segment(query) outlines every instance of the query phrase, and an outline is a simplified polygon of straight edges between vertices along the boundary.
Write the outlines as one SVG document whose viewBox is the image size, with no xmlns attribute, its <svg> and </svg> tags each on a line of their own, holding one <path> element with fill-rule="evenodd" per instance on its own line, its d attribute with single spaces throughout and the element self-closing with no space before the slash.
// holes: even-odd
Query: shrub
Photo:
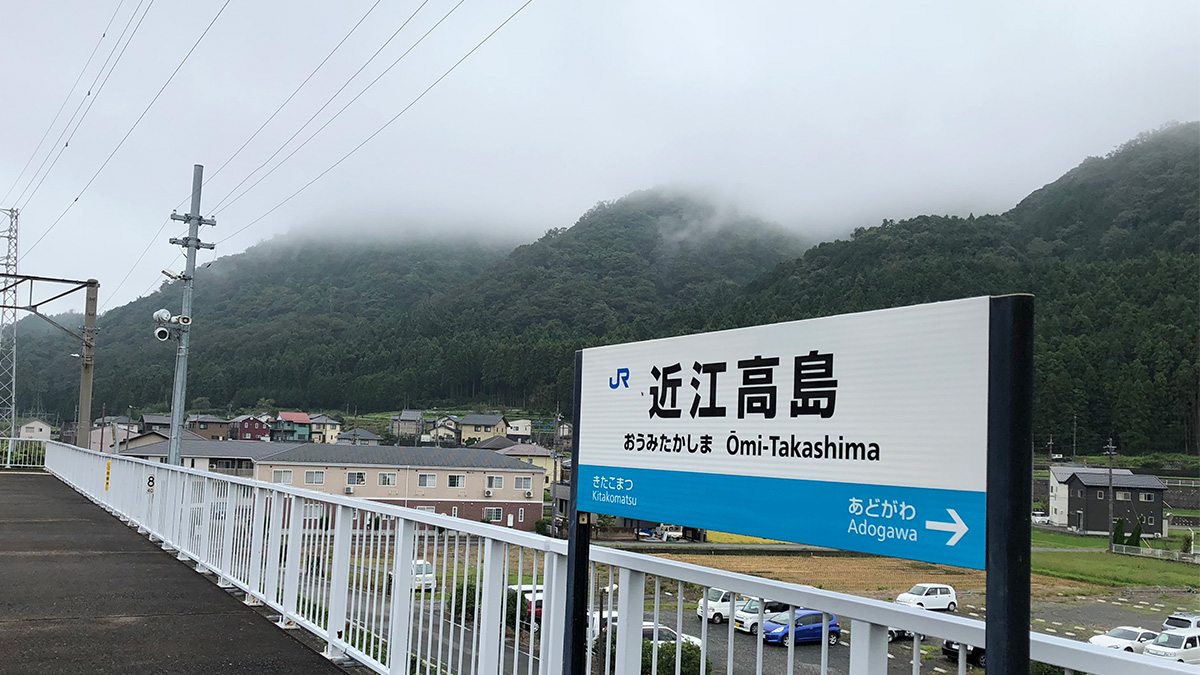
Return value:
<svg viewBox="0 0 1200 675">
<path fill-rule="evenodd" d="M 540 518 L 535 523 L 535 531 L 541 535 L 548 536 L 550 532 L 550 526 L 553 521 L 549 518 Z"/>
<path fill-rule="evenodd" d="M 1190 553 L 1192 549 L 1193 539 L 1194 535 L 1190 532 L 1183 536 L 1183 538 L 1181 543 L 1180 550 L 1185 553 Z"/>
<path fill-rule="evenodd" d="M 1125 536 L 1125 519 L 1119 519 L 1116 523 L 1113 532 L 1113 537 L 1112 542 L 1117 544 L 1124 543 L 1126 539 Z"/>
<path fill-rule="evenodd" d="M 1129 536 L 1126 545 L 1140 547 L 1140 544 L 1143 532 L 1142 524 L 1139 520 L 1135 525 L 1133 532 Z"/>
</svg>

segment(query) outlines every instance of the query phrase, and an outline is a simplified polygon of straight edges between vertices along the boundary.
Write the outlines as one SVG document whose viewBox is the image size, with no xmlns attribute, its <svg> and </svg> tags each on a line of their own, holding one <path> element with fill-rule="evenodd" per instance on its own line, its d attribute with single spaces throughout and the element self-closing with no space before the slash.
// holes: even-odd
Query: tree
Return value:
<svg viewBox="0 0 1200 675">
<path fill-rule="evenodd" d="M 193 399 L 192 408 L 199 411 L 204 411 L 212 409 L 212 404 L 209 398 L 204 396 Z"/>
<path fill-rule="evenodd" d="M 1194 534 L 1190 532 L 1183 537 L 1180 548 L 1181 552 L 1187 553 L 1191 553 L 1194 539 Z"/>
<path fill-rule="evenodd" d="M 1143 532 L 1141 520 L 1136 522 L 1133 531 L 1128 538 L 1126 545 L 1131 546 L 1140 547 L 1141 540 Z"/>
<path fill-rule="evenodd" d="M 1116 544 L 1124 543 L 1125 539 L 1125 521 L 1123 518 L 1118 520 L 1114 528 L 1112 542 Z"/>
</svg>

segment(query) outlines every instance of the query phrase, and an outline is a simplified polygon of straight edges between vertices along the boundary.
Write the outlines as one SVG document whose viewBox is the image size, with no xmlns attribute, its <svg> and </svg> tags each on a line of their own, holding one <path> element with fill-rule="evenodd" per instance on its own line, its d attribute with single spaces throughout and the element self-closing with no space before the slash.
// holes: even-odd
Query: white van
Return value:
<svg viewBox="0 0 1200 675">
<path fill-rule="evenodd" d="M 1192 664 L 1200 664 L 1200 629 L 1192 629 L 1182 630 L 1168 630 L 1163 632 L 1150 644 L 1146 646 L 1143 653 L 1149 656 Z"/>
<path fill-rule="evenodd" d="M 413 561 L 411 568 L 412 569 L 413 589 L 423 591 L 432 591 L 436 585 L 436 578 L 432 564 L 422 559 L 418 559 Z M 393 573 L 389 569 L 388 574 L 388 589 L 391 590 Z"/>
<path fill-rule="evenodd" d="M 735 592 L 716 588 L 709 588 L 706 593 L 707 605 L 703 598 L 697 607 L 696 612 L 697 616 L 704 618 L 713 623 L 718 624 L 733 617 L 738 609 L 747 602 L 745 598 L 740 598 Z"/>
</svg>

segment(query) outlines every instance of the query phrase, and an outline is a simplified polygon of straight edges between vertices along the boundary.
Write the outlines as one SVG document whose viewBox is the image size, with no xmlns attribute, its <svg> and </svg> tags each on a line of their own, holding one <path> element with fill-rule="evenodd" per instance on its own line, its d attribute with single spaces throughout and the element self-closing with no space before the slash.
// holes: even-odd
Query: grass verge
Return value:
<svg viewBox="0 0 1200 675">
<path fill-rule="evenodd" d="M 1193 587 L 1200 583 L 1200 570 L 1196 565 L 1147 558 L 1103 553 L 1033 552 L 1031 565 L 1032 573 L 1112 587 L 1127 586 Z"/>
</svg>

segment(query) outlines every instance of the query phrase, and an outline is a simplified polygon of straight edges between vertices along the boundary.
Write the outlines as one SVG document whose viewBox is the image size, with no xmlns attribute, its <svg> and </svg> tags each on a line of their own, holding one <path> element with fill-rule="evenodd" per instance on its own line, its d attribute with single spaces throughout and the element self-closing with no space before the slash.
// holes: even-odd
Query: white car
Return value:
<svg viewBox="0 0 1200 675">
<path fill-rule="evenodd" d="M 709 588 L 706 593 L 707 603 L 702 598 L 697 607 L 696 613 L 699 617 L 704 618 L 713 623 L 720 624 L 725 620 L 733 617 L 739 607 L 745 603 L 745 599 L 739 600 L 737 594 L 731 591 L 715 588 Z M 707 617 L 705 613 L 707 609 Z"/>
<path fill-rule="evenodd" d="M 1111 630 L 1104 634 L 1091 637 L 1088 643 L 1129 652 L 1142 653 L 1147 645 L 1155 640 L 1159 636 L 1157 632 L 1137 627 L 1121 626 Z"/>
<path fill-rule="evenodd" d="M 1050 518 L 1042 511 L 1034 511 L 1031 515 L 1031 522 L 1034 524 L 1050 524 Z"/>
<path fill-rule="evenodd" d="M 1169 630 L 1162 632 L 1154 642 L 1146 646 L 1143 653 L 1148 656 L 1194 664 L 1200 664 L 1200 629 L 1191 629 L 1187 630 Z"/>
<path fill-rule="evenodd" d="M 911 588 L 908 592 L 902 593 L 895 599 L 897 603 L 933 610 L 945 610 L 953 612 L 957 608 L 956 593 L 952 586 L 942 584 L 918 584 Z"/>
<path fill-rule="evenodd" d="M 765 619 L 779 613 L 788 611 L 790 607 L 787 603 L 775 601 L 760 601 L 757 597 L 747 600 L 734 614 L 734 626 L 736 630 L 757 635 L 758 629 L 760 606 Z"/>
<path fill-rule="evenodd" d="M 694 645 L 698 647 L 702 646 L 701 640 L 697 637 L 685 634 L 679 634 L 670 628 L 660 625 L 657 627 L 658 637 L 658 642 L 663 643 L 681 641 L 685 643 Z M 655 624 L 650 621 L 643 621 L 643 640 L 653 640 L 655 632 Z"/>
</svg>

